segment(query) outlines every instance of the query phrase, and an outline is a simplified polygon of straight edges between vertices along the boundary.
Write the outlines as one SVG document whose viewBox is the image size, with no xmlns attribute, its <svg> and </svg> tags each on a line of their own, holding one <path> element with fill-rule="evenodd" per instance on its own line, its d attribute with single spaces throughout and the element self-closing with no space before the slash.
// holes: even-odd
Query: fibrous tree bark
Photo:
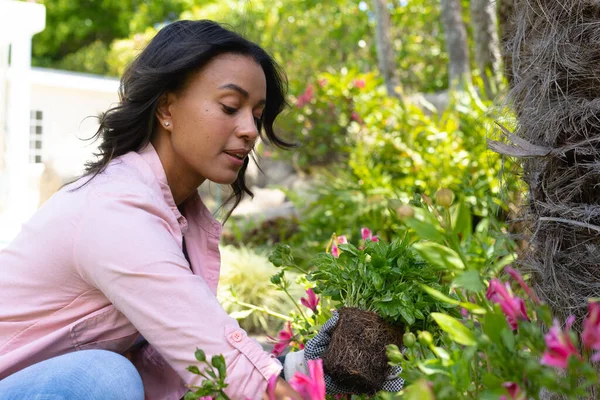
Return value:
<svg viewBox="0 0 600 400">
<path fill-rule="evenodd" d="M 497 0 L 497 14 L 500 45 L 501 50 L 504 74 L 510 84 L 512 81 L 512 59 L 509 50 L 510 45 L 509 41 L 514 35 L 514 12 L 515 0 Z"/>
<path fill-rule="evenodd" d="M 493 143 L 492 147 L 499 152 L 522 158 L 524 180 L 528 186 L 527 204 L 523 211 L 523 217 L 529 227 L 528 247 L 521 259 L 521 266 L 531 274 L 533 284 L 540 297 L 550 305 L 554 314 L 563 321 L 570 315 L 575 315 L 580 323 L 587 313 L 588 298 L 600 297 L 600 118 L 600 70 L 597 63 L 600 58 L 600 2 L 589 0 L 539 0 L 534 2 L 527 0 L 517 0 L 515 4 L 515 28 L 511 39 L 513 82 L 509 95 L 510 104 L 517 117 L 517 125 L 513 134 L 507 133 L 510 144 Z"/>
</svg>

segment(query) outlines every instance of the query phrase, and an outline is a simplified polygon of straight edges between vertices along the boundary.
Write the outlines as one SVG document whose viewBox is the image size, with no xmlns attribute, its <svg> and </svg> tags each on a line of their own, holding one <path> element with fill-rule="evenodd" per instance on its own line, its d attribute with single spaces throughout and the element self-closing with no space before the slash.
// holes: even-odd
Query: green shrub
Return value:
<svg viewBox="0 0 600 400">
<path fill-rule="evenodd" d="M 410 103 L 388 97 L 376 76 L 347 73 L 338 75 L 324 74 L 318 78 L 327 80 L 327 84 L 315 85 L 314 98 L 306 104 L 303 98 L 294 127 L 289 129 L 306 133 L 306 145 L 300 149 L 296 160 L 304 160 L 309 165 L 330 152 L 338 152 L 337 157 L 325 156 L 329 159 L 337 159 L 337 163 L 311 170 L 316 176 L 315 183 L 308 196 L 290 191 L 286 193 L 299 210 L 301 223 L 298 234 L 290 241 L 302 243 L 310 248 L 326 241 L 332 232 L 345 235 L 357 234 L 360 226 L 369 226 L 387 240 L 391 240 L 396 232 L 403 229 L 393 217 L 395 208 L 410 201 L 415 194 L 431 194 L 441 187 L 452 189 L 471 211 L 475 220 L 491 217 L 503 220 L 508 211 L 508 205 L 517 201 L 521 185 L 516 174 L 503 182 L 502 171 L 515 166 L 502 160 L 499 155 L 488 150 L 486 140 L 494 125 L 489 103 L 484 103 L 474 94 L 451 95 L 448 110 L 443 113 L 432 113 Z M 328 150 L 322 154 L 312 141 L 322 143 Z M 332 113 L 327 113 L 329 104 L 333 104 Z"/>
<path fill-rule="evenodd" d="M 282 216 L 266 220 L 256 220 L 243 217 L 234 217 L 230 219 L 222 236 L 222 243 L 226 245 L 243 246 L 247 246 L 255 248 L 262 248 L 269 247 L 283 241 L 288 242 L 299 229 L 299 220 L 296 216 L 286 217 Z"/>
</svg>

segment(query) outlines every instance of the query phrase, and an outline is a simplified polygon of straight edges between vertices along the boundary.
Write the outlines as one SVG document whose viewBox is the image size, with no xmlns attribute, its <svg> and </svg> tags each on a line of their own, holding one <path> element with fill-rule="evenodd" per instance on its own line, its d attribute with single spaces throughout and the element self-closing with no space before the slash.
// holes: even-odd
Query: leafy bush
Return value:
<svg viewBox="0 0 600 400">
<path fill-rule="evenodd" d="M 331 233 L 345 234 L 356 230 L 357 226 L 369 225 L 381 236 L 390 241 L 402 228 L 393 217 L 394 209 L 413 200 L 414 194 L 431 193 L 442 187 L 448 187 L 458 195 L 473 214 L 474 220 L 485 218 L 505 219 L 509 205 L 518 201 L 521 184 L 514 176 L 502 181 L 501 175 L 504 170 L 515 168 L 508 162 L 504 163 L 499 155 L 487 150 L 486 138 L 493 124 L 488 106 L 472 94 L 453 95 L 448 110 L 441 114 L 427 112 L 413 104 L 388 97 L 375 76 L 348 72 L 344 75 L 323 74 L 318 77 L 325 83 L 313 85 L 313 99 L 307 102 L 304 98 L 295 119 L 285 129 L 306 135 L 306 146 L 287 155 L 308 165 L 323 158 L 332 160 L 337 158 L 339 162 L 317 169 L 313 166 L 316 177 L 314 187 L 306 194 L 286 192 L 299 211 L 301 221 L 300 232 L 291 241 L 302 244 L 315 251 L 315 244 L 324 242 Z M 328 153 L 341 152 L 335 158 Z M 327 112 L 332 104 L 332 113 Z"/>
<path fill-rule="evenodd" d="M 109 53 L 109 49 L 107 45 L 99 40 L 97 40 L 84 47 L 82 47 L 76 51 L 67 55 L 58 63 L 57 68 L 72 71 L 80 71 L 82 70 L 88 73 L 104 75 L 108 69 L 106 60 Z"/>
<path fill-rule="evenodd" d="M 288 217 L 278 217 L 266 220 L 258 221 L 244 217 L 232 217 L 228 222 L 222 236 L 222 243 L 226 245 L 243 246 L 258 248 L 270 247 L 280 242 L 287 242 L 298 232 L 299 226 L 299 222 L 298 218 L 294 216 Z"/>
</svg>

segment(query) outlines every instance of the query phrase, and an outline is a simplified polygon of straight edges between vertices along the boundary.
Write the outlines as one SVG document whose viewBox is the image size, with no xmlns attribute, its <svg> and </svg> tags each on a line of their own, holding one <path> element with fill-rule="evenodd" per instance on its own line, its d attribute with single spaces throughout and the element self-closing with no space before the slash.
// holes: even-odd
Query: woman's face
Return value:
<svg viewBox="0 0 600 400">
<path fill-rule="evenodd" d="M 184 90 L 176 94 L 168 94 L 166 105 L 159 107 L 158 117 L 161 124 L 159 131 L 163 138 L 158 145 L 169 147 L 171 161 L 165 167 L 171 186 L 171 179 L 180 179 L 187 182 L 197 181 L 196 186 L 200 185 L 205 179 L 221 184 L 230 184 L 234 182 L 248 154 L 253 148 L 258 135 L 257 121 L 261 118 L 266 99 L 266 79 L 262 67 L 251 57 L 234 54 L 223 54 L 214 58 L 190 78 Z"/>
</svg>

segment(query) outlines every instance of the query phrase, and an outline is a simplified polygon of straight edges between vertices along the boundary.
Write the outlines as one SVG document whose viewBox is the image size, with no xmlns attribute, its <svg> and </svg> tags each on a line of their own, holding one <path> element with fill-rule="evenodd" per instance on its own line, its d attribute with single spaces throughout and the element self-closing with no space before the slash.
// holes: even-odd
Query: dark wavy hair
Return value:
<svg viewBox="0 0 600 400">
<path fill-rule="evenodd" d="M 269 54 L 258 45 L 213 21 L 205 20 L 192 21 L 182 20 L 170 24 L 161 29 L 145 48 L 128 67 L 121 79 L 119 91 L 120 103 L 99 116 L 99 127 L 92 140 L 101 139 L 96 161 L 86 163 L 84 176 L 91 176 L 90 180 L 103 171 L 112 160 L 131 151 L 139 151 L 151 141 L 157 121 L 156 113 L 160 98 L 164 93 L 181 91 L 185 86 L 190 76 L 201 68 L 217 55 L 231 53 L 252 57 L 263 69 L 266 79 L 266 102 L 262 117 L 258 124 L 258 131 L 264 141 L 281 148 L 289 148 L 295 145 L 278 137 L 273 128 L 274 121 L 287 105 L 285 98 L 287 87 L 287 81 L 282 70 Z M 232 194 L 223 204 L 234 203 L 224 219 L 227 219 L 246 194 L 254 196 L 245 183 L 245 174 L 249 161 L 247 157 L 235 181 L 231 184 Z"/>
</svg>

